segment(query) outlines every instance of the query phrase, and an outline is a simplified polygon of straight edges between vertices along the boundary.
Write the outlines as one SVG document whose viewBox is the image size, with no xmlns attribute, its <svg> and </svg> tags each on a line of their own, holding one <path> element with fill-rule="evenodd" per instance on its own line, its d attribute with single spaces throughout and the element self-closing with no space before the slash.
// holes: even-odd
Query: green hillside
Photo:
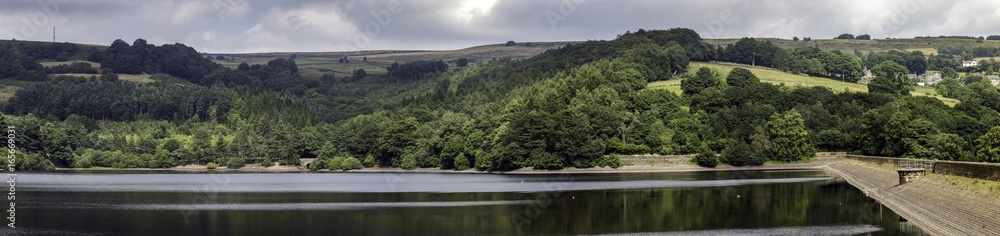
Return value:
<svg viewBox="0 0 1000 236">
<path fill-rule="evenodd" d="M 707 67 L 719 71 L 723 77 L 728 76 L 729 72 L 734 68 L 742 68 L 747 69 L 754 73 L 761 81 L 776 84 L 783 84 L 790 87 L 809 87 L 820 86 L 829 88 L 835 92 L 867 92 L 868 89 L 866 85 L 856 83 L 839 81 L 832 79 L 805 75 L 793 74 L 773 69 L 757 67 L 744 66 L 731 64 L 700 62 L 692 62 L 688 68 L 688 75 L 690 76 L 701 67 Z M 938 95 L 936 91 L 931 87 L 916 86 L 914 91 L 911 94 L 915 96 L 927 96 L 936 98 L 950 106 L 956 105 L 959 101 L 952 98 L 946 98 Z M 679 79 L 665 81 L 658 81 L 649 83 L 647 87 L 654 89 L 666 89 L 672 92 L 680 94 L 681 91 Z"/>
<path fill-rule="evenodd" d="M 16 42 L 0 43 L 0 60 L 14 67 L 0 67 L 0 94 L 9 99 L 3 107 L 9 123 L 22 129 L 18 169 L 51 169 L 55 166 L 68 167 L 164 168 L 182 165 L 211 163 L 236 168 L 244 166 L 297 165 L 300 158 L 316 158 L 311 170 L 380 167 L 496 170 L 618 167 L 620 154 L 700 154 L 699 165 L 712 166 L 722 163 L 737 166 L 809 160 L 815 151 L 846 151 L 860 154 L 946 160 L 998 162 L 991 139 L 1000 136 L 1000 90 L 982 79 L 947 80 L 945 94 L 960 100 L 938 98 L 929 87 L 910 92 L 907 71 L 931 70 L 931 66 L 952 67 L 946 63 L 932 63 L 920 53 L 872 53 L 864 56 L 814 48 L 789 49 L 748 39 L 729 48 L 713 47 L 691 29 L 629 31 L 613 40 L 505 46 L 494 45 L 454 51 L 375 51 L 371 52 L 220 55 L 202 53 L 182 44 L 150 45 L 140 38 L 130 44 L 120 39 L 102 51 L 73 51 L 74 46 Z M 857 83 L 863 65 L 879 72 L 874 93 Z M 96 81 L 54 75 L 99 73 L 103 75 Z M 710 60 L 781 68 L 776 70 L 717 63 Z M 457 66 L 457 58 L 473 58 L 469 66 Z M 87 63 L 54 63 L 85 59 Z"/>
</svg>

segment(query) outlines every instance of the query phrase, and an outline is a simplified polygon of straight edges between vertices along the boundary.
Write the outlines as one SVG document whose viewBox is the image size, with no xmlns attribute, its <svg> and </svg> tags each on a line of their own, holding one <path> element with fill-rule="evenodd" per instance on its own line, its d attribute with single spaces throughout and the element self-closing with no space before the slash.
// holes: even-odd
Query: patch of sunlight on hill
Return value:
<svg viewBox="0 0 1000 236">
<path fill-rule="evenodd" d="M 781 84 L 792 87 L 806 87 L 821 86 L 829 88 L 833 91 L 838 93 L 847 91 L 856 92 L 867 92 L 867 86 L 861 84 L 839 81 L 833 79 L 803 75 L 793 74 L 773 69 L 727 64 L 699 62 L 691 62 L 688 68 L 688 74 L 692 75 L 701 67 L 707 67 L 719 71 L 723 77 L 727 76 L 732 69 L 738 67 L 750 70 L 754 74 L 763 82 L 775 84 Z M 915 96 L 927 96 L 937 98 L 947 105 L 952 107 L 960 101 L 953 99 L 939 96 L 933 88 L 917 86 L 911 94 Z M 681 78 L 676 78 L 666 81 L 658 81 L 647 84 L 647 88 L 652 89 L 666 89 L 677 94 L 681 94 L 680 82 Z"/>
</svg>

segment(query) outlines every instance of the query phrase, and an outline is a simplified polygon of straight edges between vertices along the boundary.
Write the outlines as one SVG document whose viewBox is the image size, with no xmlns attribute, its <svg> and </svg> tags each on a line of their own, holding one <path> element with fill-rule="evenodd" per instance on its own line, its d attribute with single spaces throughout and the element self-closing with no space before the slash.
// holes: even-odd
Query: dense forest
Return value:
<svg viewBox="0 0 1000 236">
<path fill-rule="evenodd" d="M 328 74 L 318 79 L 303 78 L 293 58 L 280 58 L 258 65 L 241 64 L 231 69 L 214 63 L 207 56 L 181 44 L 154 46 L 139 38 L 132 45 L 117 39 L 109 48 L 97 49 L 36 42 L 0 42 L 0 78 L 31 81 L 4 105 L 5 123 L 18 128 L 19 169 L 50 169 L 54 167 L 137 167 L 160 168 L 188 164 L 216 164 L 236 168 L 250 164 L 297 164 L 300 157 L 318 157 L 311 169 L 351 169 L 376 166 L 386 167 L 503 170 L 523 168 L 550 169 L 620 165 L 617 154 L 697 154 L 697 163 L 710 167 L 722 163 L 736 166 L 808 160 L 817 151 L 847 151 L 861 154 L 947 160 L 1000 162 L 1000 91 L 985 79 L 949 77 L 937 87 L 942 94 L 962 101 L 952 108 L 933 98 L 908 96 L 912 82 L 905 75 L 930 69 L 955 70 L 959 55 L 933 55 L 896 51 L 849 54 L 810 47 L 785 49 L 749 37 L 726 47 L 710 47 L 691 29 L 628 31 L 615 39 L 574 43 L 522 60 L 508 60 L 450 68 L 442 60 L 393 63 L 386 74 L 369 74 L 361 70 L 346 78 Z M 736 68 L 727 75 L 704 67 L 688 72 L 689 61 L 721 61 L 749 64 L 855 82 L 866 67 L 874 74 L 867 93 L 834 91 L 824 87 L 791 87 L 761 82 L 750 70 Z M 143 74 L 165 74 L 189 82 L 137 84 L 116 79 L 115 74 Z M 682 94 L 646 87 L 648 82 L 681 79 Z M 43 68 L 37 61 L 56 61 L 74 59 L 100 62 L 100 69 L 81 63 Z M 68 73 L 95 74 L 93 79 L 50 78 L 46 75 Z M 945 63 L 931 63 L 935 57 Z"/>
</svg>

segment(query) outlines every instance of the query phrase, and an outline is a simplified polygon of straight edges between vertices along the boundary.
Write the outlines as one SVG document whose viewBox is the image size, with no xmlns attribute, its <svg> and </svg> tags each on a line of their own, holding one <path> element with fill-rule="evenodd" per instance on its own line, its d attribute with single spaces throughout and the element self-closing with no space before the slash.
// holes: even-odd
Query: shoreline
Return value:
<svg viewBox="0 0 1000 236">
<path fill-rule="evenodd" d="M 88 168 L 84 169 L 72 168 L 58 168 L 53 171 L 44 171 L 35 173 L 95 172 L 143 172 L 158 173 L 162 172 L 183 173 L 425 173 L 448 174 L 485 174 L 518 175 L 572 174 L 610 174 L 633 173 L 660 173 L 683 172 L 724 171 L 739 171 L 744 170 L 749 171 L 772 170 L 820 170 L 835 159 L 815 159 L 808 163 L 787 163 L 767 164 L 760 166 L 746 166 L 742 167 L 726 166 L 721 166 L 710 168 L 693 165 L 664 165 L 660 166 L 640 165 L 630 165 L 617 168 L 603 167 L 581 168 L 570 167 L 557 170 L 539 170 L 528 168 L 506 171 L 483 171 L 472 169 L 458 171 L 450 169 L 428 168 L 419 168 L 411 170 L 407 170 L 400 168 L 376 167 L 345 171 L 338 170 L 334 171 L 328 170 L 311 171 L 299 166 L 274 166 L 270 167 L 248 166 L 237 169 L 229 169 L 225 167 L 209 170 L 206 165 L 188 165 L 169 168 Z"/>
</svg>

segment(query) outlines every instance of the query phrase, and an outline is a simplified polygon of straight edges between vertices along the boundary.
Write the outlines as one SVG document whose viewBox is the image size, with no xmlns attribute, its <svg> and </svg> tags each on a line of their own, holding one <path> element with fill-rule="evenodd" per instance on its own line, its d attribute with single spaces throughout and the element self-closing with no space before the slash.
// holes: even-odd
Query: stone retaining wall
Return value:
<svg viewBox="0 0 1000 236">
<path fill-rule="evenodd" d="M 934 173 L 954 175 L 975 178 L 997 181 L 1000 181 L 1000 164 L 967 162 L 943 161 L 939 161 L 935 163 Z"/>
<path fill-rule="evenodd" d="M 660 166 L 683 165 L 688 165 L 695 155 L 691 154 L 692 155 L 621 155 L 620 159 L 623 165 L 630 166 Z"/>
</svg>

